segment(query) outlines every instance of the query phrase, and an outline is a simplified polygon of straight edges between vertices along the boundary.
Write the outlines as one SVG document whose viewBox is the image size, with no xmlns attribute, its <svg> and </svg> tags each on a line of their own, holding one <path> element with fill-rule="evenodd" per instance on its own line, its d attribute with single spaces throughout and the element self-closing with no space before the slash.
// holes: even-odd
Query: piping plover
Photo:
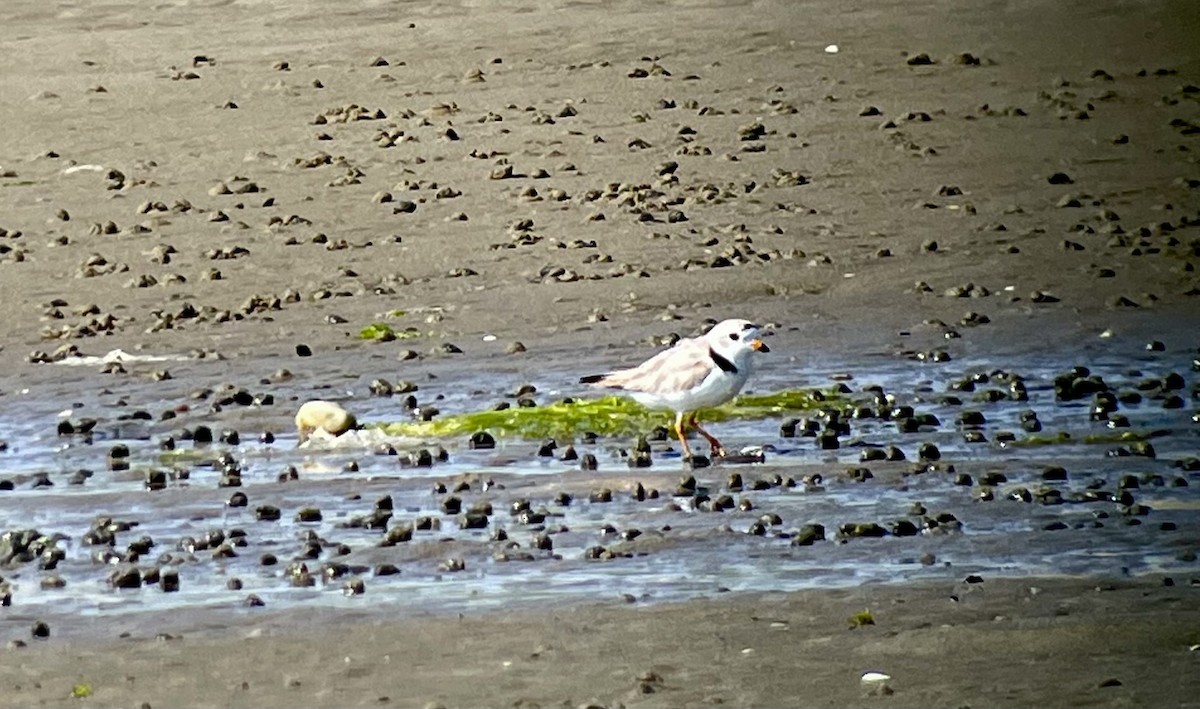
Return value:
<svg viewBox="0 0 1200 709">
<path fill-rule="evenodd" d="M 737 395 L 747 380 L 755 352 L 770 352 L 759 336 L 759 326 L 743 319 L 729 319 L 719 323 L 702 336 L 680 340 L 673 347 L 661 352 L 635 367 L 605 374 L 582 377 L 579 382 L 622 391 L 649 408 L 669 409 L 675 412 L 675 427 L 686 460 L 693 456 L 685 435 L 685 425 L 690 425 L 710 443 L 713 457 L 724 456 L 725 452 L 718 440 L 697 424 L 696 412 L 701 409 L 719 406 Z"/>
</svg>

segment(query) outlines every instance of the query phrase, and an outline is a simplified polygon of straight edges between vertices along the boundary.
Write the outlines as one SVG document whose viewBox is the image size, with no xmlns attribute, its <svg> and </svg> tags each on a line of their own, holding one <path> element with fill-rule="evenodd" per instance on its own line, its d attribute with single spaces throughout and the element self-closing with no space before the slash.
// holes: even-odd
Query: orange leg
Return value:
<svg viewBox="0 0 1200 709">
<path fill-rule="evenodd" d="M 706 431 L 698 424 L 695 413 L 690 415 L 688 423 L 708 441 L 711 447 L 711 453 L 713 457 L 724 457 L 726 453 L 723 447 L 717 439 Z"/>
<path fill-rule="evenodd" d="M 677 412 L 675 422 L 676 432 L 682 448 L 684 459 L 687 460 L 693 456 L 689 445 L 686 439 L 684 423 L 684 416 L 683 412 Z"/>
</svg>

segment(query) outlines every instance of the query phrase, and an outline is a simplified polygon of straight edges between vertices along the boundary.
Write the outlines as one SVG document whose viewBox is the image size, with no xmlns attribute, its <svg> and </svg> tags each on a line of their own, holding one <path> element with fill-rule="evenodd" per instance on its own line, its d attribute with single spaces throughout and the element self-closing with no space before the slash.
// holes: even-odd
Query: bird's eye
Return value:
<svg viewBox="0 0 1200 709">
<path fill-rule="evenodd" d="M 740 336 L 736 333 L 731 333 L 729 336 L 731 340 L 735 340 L 733 341 L 739 340 Z"/>
</svg>

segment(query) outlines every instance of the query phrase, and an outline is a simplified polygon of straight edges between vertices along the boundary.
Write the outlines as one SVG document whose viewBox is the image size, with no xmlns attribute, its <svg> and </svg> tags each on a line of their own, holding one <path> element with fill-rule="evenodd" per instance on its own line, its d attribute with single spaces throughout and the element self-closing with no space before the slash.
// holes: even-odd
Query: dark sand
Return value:
<svg viewBox="0 0 1200 709">
<path fill-rule="evenodd" d="M 805 345 L 792 356 L 834 361 L 867 351 L 944 346 L 941 322 L 962 332 L 957 348 L 981 356 L 998 347 L 1070 358 L 1104 331 L 1193 349 L 1198 343 L 1200 64 L 1200 10 L 1194 2 L 903 2 L 621 3 L 170 2 L 156 3 L 9 1 L 0 38 L 0 408 L 20 417 L 21 393 L 154 386 L 144 370 L 121 376 L 31 363 L 31 353 L 74 345 L 85 353 L 208 354 L 227 358 L 226 381 L 248 383 L 286 367 L 310 396 L 344 373 L 405 375 L 396 352 L 458 344 L 460 377 L 580 362 L 581 375 L 652 352 L 649 336 L 694 329 L 702 319 L 744 316 L 766 321 Z M 103 628 L 7 651 L 0 666 L 0 706 L 579 706 L 1200 706 L 1200 606 L 1188 578 L 1127 580 L 1012 578 L 967 586 L 907 585 L 703 599 L 678 604 L 594 605 L 458 617 L 282 616 L 215 611 L 142 618 L 131 628 Z M 422 337 L 393 343 L 361 342 L 358 330 L 399 310 L 394 327 L 416 327 Z M 866 670 L 890 673 L 893 695 L 873 696 L 858 681 Z M 27 638 L 31 619 L 0 608 L 4 638 Z M 848 616 L 871 607 L 877 625 L 849 631 Z M 991 319 L 977 328 L 958 324 L 972 311 Z M 87 699 L 68 697 L 76 682 L 93 688 Z M 292 411 L 281 406 L 270 423 L 283 428 Z M 505 354 L 519 340 L 529 352 Z"/>
<path fill-rule="evenodd" d="M 160 622 L 169 639 L 142 632 L 102 642 L 51 641 L 8 655 L 3 667 L 4 705 L 21 706 L 284 706 L 866 706 L 870 707 L 1197 706 L 1194 644 L 1200 641 L 1195 588 L 1163 588 L 1157 578 L 1115 582 L 1054 579 L 1009 579 L 972 585 L 896 586 L 714 598 L 646 607 L 604 604 L 526 612 L 378 619 L 367 610 L 358 615 L 320 613 L 299 625 L 295 617 L 237 618 L 237 610 Z M 863 672 L 887 672 L 890 695 L 861 682 Z M 90 681 L 96 693 L 84 701 L 68 699 L 73 682 Z M 849 629 L 848 617 L 868 607 L 877 625 Z"/>
</svg>

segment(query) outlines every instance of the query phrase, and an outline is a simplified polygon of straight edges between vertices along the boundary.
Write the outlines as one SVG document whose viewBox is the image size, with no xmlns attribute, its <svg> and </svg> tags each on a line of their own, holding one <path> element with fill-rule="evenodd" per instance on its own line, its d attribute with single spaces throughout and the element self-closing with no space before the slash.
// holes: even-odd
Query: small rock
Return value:
<svg viewBox="0 0 1200 709">
<path fill-rule="evenodd" d="M 295 418 L 300 443 L 305 442 L 318 428 L 336 436 L 340 435 L 357 427 L 357 419 L 338 404 L 331 401 L 315 400 L 307 402 L 300 407 Z"/>
</svg>

